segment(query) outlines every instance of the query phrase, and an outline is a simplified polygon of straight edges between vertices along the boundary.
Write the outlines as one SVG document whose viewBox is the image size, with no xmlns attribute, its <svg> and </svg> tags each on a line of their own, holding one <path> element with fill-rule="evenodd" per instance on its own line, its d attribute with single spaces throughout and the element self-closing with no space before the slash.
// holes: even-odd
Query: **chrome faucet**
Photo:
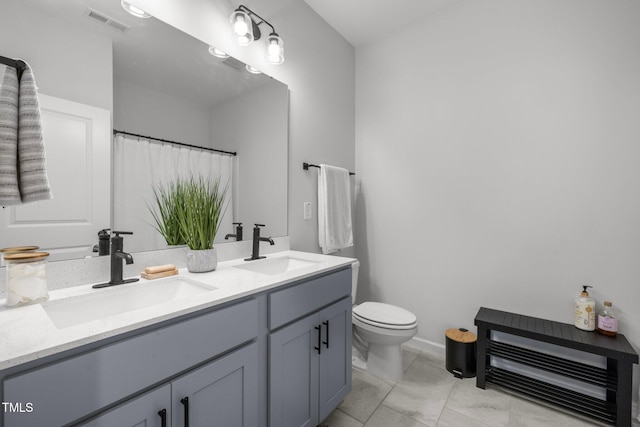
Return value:
<svg viewBox="0 0 640 427">
<path fill-rule="evenodd" d="M 267 258 L 264 256 L 259 256 L 259 244 L 261 241 L 268 242 L 272 245 L 276 243 L 269 237 L 260 237 L 260 227 L 264 227 L 264 224 L 255 224 L 253 231 L 253 242 L 252 255 L 250 258 L 246 258 L 245 261 L 257 260 L 258 259 Z"/>
<path fill-rule="evenodd" d="M 111 278 L 109 282 L 94 285 L 93 288 L 100 288 L 134 282 L 138 281 L 138 278 L 123 279 L 123 266 L 122 261 L 126 262 L 127 265 L 135 263 L 134 262 L 132 255 L 123 251 L 123 237 L 120 236 L 121 234 L 132 235 L 132 232 L 114 231 L 111 233 L 114 235 L 111 239 L 110 256 L 111 254 Z"/>
<path fill-rule="evenodd" d="M 242 241 L 243 239 L 243 232 L 242 223 L 233 223 L 231 224 L 236 225 L 236 230 L 235 234 L 228 234 L 225 236 L 225 240 L 227 240 L 231 237 L 235 238 L 236 241 Z"/>
</svg>

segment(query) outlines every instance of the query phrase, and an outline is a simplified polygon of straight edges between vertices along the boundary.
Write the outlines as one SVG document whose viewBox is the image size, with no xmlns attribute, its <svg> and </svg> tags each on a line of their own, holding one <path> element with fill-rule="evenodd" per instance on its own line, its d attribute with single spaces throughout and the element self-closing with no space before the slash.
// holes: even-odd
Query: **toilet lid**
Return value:
<svg viewBox="0 0 640 427">
<path fill-rule="evenodd" d="M 372 322 L 383 325 L 396 326 L 411 326 L 415 324 L 417 320 L 416 316 L 408 310 L 389 304 L 374 302 L 365 302 L 353 308 L 353 314 L 360 319 L 366 322 Z"/>
</svg>

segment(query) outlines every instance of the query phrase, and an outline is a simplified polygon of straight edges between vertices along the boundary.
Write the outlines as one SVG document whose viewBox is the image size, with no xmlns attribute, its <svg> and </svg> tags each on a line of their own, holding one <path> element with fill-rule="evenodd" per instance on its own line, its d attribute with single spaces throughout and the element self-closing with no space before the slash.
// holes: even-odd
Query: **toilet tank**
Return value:
<svg viewBox="0 0 640 427">
<path fill-rule="evenodd" d="M 357 260 L 351 264 L 352 272 L 352 304 L 355 304 L 356 300 L 357 288 L 358 276 L 360 264 L 358 260 Z"/>
</svg>

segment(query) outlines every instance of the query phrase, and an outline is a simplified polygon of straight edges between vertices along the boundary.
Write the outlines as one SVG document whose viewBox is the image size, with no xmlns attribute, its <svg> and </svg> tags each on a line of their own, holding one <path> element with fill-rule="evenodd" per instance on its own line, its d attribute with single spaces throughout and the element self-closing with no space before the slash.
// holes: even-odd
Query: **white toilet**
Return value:
<svg viewBox="0 0 640 427">
<path fill-rule="evenodd" d="M 353 330 L 353 341 L 356 351 L 366 359 L 366 369 L 362 360 L 354 360 L 354 366 L 363 368 L 371 374 L 384 379 L 393 380 L 400 380 L 403 375 L 401 344 L 411 339 L 417 332 L 417 320 L 415 315 L 408 310 L 388 304 L 373 302 L 365 302 L 359 305 L 355 305 L 359 267 L 360 263 L 357 261 L 352 264 L 352 290 L 353 312 L 352 316 Z"/>
</svg>

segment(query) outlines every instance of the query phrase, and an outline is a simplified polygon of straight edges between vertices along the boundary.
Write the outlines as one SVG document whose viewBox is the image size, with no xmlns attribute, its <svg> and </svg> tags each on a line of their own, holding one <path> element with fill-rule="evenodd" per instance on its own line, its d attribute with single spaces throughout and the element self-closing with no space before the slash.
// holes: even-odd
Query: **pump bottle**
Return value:
<svg viewBox="0 0 640 427">
<path fill-rule="evenodd" d="M 583 290 L 575 299 L 575 326 L 581 330 L 590 331 L 594 331 L 596 328 L 596 321 L 595 300 L 589 296 L 587 289 L 593 286 L 583 285 Z"/>
</svg>

